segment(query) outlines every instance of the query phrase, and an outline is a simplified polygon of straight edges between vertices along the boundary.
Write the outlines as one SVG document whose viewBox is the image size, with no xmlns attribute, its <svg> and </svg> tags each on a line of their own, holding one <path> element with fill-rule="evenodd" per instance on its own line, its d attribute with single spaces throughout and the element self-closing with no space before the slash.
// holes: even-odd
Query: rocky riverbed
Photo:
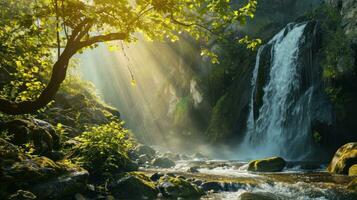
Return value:
<svg viewBox="0 0 357 200">
<path fill-rule="evenodd" d="M 248 163 L 240 161 L 214 160 L 188 160 L 184 161 L 178 161 L 175 167 L 166 169 L 160 168 L 141 168 L 140 170 L 149 177 L 160 176 L 171 176 L 186 180 L 192 183 L 205 191 L 207 194 L 198 199 L 294 199 L 316 199 L 320 200 L 329 199 L 338 199 L 345 200 L 357 198 L 357 192 L 352 190 L 348 189 L 348 185 L 353 179 L 353 177 L 329 174 L 326 170 L 326 165 L 318 163 L 298 162 L 289 162 L 282 172 L 268 173 L 253 173 L 247 171 Z"/>
</svg>

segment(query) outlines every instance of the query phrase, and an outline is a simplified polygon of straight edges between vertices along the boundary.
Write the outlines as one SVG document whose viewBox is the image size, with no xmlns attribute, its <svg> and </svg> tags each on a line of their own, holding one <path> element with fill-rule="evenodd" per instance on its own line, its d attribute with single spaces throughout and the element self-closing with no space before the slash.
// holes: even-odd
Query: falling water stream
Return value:
<svg viewBox="0 0 357 200">
<path fill-rule="evenodd" d="M 305 42 L 304 31 L 306 27 L 307 23 L 299 23 L 301 24 L 291 25 L 279 32 L 268 44 L 261 47 L 258 52 L 252 79 L 252 94 L 250 106 L 250 111 L 247 126 L 247 135 L 244 142 L 245 147 L 247 146 L 262 156 L 268 156 L 277 155 L 282 156 L 287 159 L 300 160 L 307 154 L 312 151 L 310 131 L 310 105 L 313 86 L 305 91 L 301 92 L 301 79 L 302 67 L 298 61 L 300 45 Z M 258 107 L 255 102 L 257 93 L 258 76 L 265 76 L 266 82 L 263 88 L 262 106 Z M 267 69 L 262 69 L 261 59 L 262 53 L 269 46 L 271 47 L 270 65 Z M 268 74 L 259 73 L 263 70 Z M 260 112 L 255 112 L 257 108 Z"/>
</svg>

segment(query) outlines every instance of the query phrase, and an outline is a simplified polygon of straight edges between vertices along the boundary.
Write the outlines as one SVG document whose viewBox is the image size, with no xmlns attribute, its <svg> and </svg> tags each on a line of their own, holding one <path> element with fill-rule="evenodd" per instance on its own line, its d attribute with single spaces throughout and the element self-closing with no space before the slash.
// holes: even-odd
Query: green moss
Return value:
<svg viewBox="0 0 357 200">
<path fill-rule="evenodd" d="M 112 193 L 116 198 L 125 199 L 153 199 L 157 196 L 158 192 L 155 183 L 151 181 L 148 177 L 143 174 L 139 172 L 131 172 L 129 173 L 125 173 L 119 174 L 109 186 Z"/>
<path fill-rule="evenodd" d="M 286 165 L 286 161 L 283 159 L 279 157 L 273 157 L 269 158 L 260 160 L 254 160 L 250 162 L 248 167 L 248 171 L 259 172 L 278 172 L 282 170 Z"/>
<path fill-rule="evenodd" d="M 166 185 L 163 188 L 165 194 L 164 195 L 171 197 L 184 197 L 182 198 L 189 197 L 195 197 L 200 196 L 204 194 L 203 190 L 183 179 L 176 177 L 164 176 L 166 177 L 161 177 L 159 181 L 159 185 Z"/>
</svg>

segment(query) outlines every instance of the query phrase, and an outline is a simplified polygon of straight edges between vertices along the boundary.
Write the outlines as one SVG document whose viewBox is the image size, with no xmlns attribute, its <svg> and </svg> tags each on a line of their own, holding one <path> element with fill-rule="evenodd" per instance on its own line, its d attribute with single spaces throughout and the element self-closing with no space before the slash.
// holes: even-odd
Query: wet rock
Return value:
<svg viewBox="0 0 357 200">
<path fill-rule="evenodd" d="M 199 173 L 198 167 L 190 167 L 187 171 L 187 172 L 192 173 Z"/>
<path fill-rule="evenodd" d="M 164 174 L 160 172 L 158 172 L 154 173 L 152 176 L 151 174 L 150 180 L 155 181 L 155 182 L 159 180 L 160 178 L 164 176 Z"/>
<path fill-rule="evenodd" d="M 135 150 L 135 152 L 138 156 L 142 155 L 146 155 L 150 158 L 154 158 L 156 154 L 156 151 L 152 148 L 146 145 L 139 145 L 135 148 L 134 152 Z"/>
<path fill-rule="evenodd" d="M 222 191 L 225 189 L 222 186 L 222 184 L 218 182 L 207 182 L 203 183 L 200 187 L 201 188 L 205 191 L 211 191 L 215 192 Z"/>
<path fill-rule="evenodd" d="M 357 176 L 357 164 L 353 164 L 355 165 L 352 165 L 349 169 L 348 175 L 351 176 Z"/>
<path fill-rule="evenodd" d="M 115 180 L 110 183 L 108 187 L 114 197 L 118 199 L 154 199 L 157 195 L 159 192 L 156 187 L 154 182 L 151 181 L 149 177 L 148 177 L 143 174 L 136 172 L 131 172 L 129 173 L 123 173 L 119 175 L 115 179 Z"/>
<path fill-rule="evenodd" d="M 28 191 L 20 190 L 17 191 L 17 192 L 11 195 L 9 195 L 8 200 L 30 200 L 37 199 L 37 197 L 32 193 Z"/>
<path fill-rule="evenodd" d="M 183 179 L 176 177 L 165 176 L 159 179 L 159 189 L 163 196 L 173 198 L 180 198 L 178 197 L 185 198 L 190 198 L 202 196 L 204 193 L 204 191 L 195 185 Z"/>
<path fill-rule="evenodd" d="M 286 161 L 283 158 L 279 157 L 270 157 L 272 158 L 268 158 L 260 160 L 255 160 L 250 162 L 248 167 L 248 171 L 257 172 L 278 172 L 283 170 L 286 165 Z"/>
<path fill-rule="evenodd" d="M 66 197 L 74 197 L 76 193 L 86 192 L 87 188 L 87 181 L 89 174 L 86 170 L 82 169 L 77 169 L 79 170 L 57 177 L 53 178 L 35 185 L 31 187 L 31 191 L 35 194 L 41 199 L 60 199 Z"/>
<path fill-rule="evenodd" d="M 341 174 L 345 174 L 347 175 L 349 171 L 349 169 L 352 165 L 357 164 L 357 143 L 348 143 L 339 148 L 335 154 L 331 162 L 328 167 L 328 171 L 331 173 Z"/>
<path fill-rule="evenodd" d="M 244 192 L 239 196 L 239 200 L 279 200 L 281 199 L 277 197 L 273 194 L 268 192 Z"/>
<path fill-rule="evenodd" d="M 348 184 L 347 189 L 352 190 L 356 192 L 357 192 L 357 178 L 355 178 Z"/>
<path fill-rule="evenodd" d="M 169 159 L 170 158 L 163 157 L 159 157 L 161 158 L 157 158 L 153 160 L 151 164 L 154 166 L 164 168 L 170 168 L 175 166 L 175 162 Z"/>
</svg>

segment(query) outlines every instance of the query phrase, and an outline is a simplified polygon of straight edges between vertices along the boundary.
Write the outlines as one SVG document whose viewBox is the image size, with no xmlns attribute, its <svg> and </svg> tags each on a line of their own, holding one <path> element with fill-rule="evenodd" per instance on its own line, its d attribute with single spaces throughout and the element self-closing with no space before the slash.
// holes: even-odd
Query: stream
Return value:
<svg viewBox="0 0 357 200">
<path fill-rule="evenodd" d="M 267 192 L 272 194 L 275 199 L 322 200 L 352 200 L 357 199 L 357 193 L 345 189 L 348 184 L 353 178 L 341 175 L 333 175 L 325 171 L 326 164 L 303 162 L 288 162 L 287 166 L 282 172 L 272 173 L 252 173 L 247 171 L 248 163 L 243 161 L 215 160 L 187 160 L 185 161 L 178 161 L 175 167 L 167 169 L 157 168 L 142 168 L 141 170 L 149 176 L 157 172 L 166 173 L 171 173 L 176 176 L 180 176 L 190 180 L 195 183 L 202 186 L 201 181 L 210 185 L 213 189 L 199 199 L 210 200 L 218 200 L 222 199 L 229 200 L 238 199 L 241 194 L 245 192 Z M 199 171 L 194 173 L 187 171 L 192 167 L 196 168 Z"/>
</svg>

